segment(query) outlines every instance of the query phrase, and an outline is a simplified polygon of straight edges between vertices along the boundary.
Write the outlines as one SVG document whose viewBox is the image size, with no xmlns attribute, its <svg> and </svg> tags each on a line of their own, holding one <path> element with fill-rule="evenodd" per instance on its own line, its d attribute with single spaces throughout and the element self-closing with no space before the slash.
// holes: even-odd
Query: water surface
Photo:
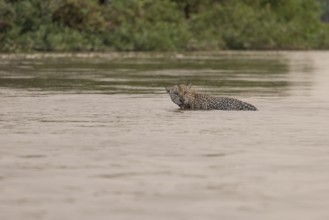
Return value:
<svg viewBox="0 0 329 220">
<path fill-rule="evenodd" d="M 240 53 L 226 52 L 220 53 L 159 54 L 31 54 L 0 55 L 0 219 L 34 219 L 121 219 L 162 220 L 247 219 L 328 219 L 329 189 L 329 104 L 328 99 L 329 89 L 329 52 L 248 52 Z M 234 97 L 253 104 L 258 108 L 258 112 L 180 111 L 164 92 L 164 86 L 192 82 L 195 89 L 213 95 Z"/>
</svg>

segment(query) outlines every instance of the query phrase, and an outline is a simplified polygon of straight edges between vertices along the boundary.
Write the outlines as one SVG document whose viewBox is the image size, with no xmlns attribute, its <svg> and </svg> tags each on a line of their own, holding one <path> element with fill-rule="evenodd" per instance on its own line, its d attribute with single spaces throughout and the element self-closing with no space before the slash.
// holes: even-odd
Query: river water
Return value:
<svg viewBox="0 0 329 220">
<path fill-rule="evenodd" d="M 104 54 L 36 54 L 0 55 L 0 220 L 61 220 L 65 219 L 162 220 L 275 219 L 324 220 L 329 218 L 329 52 L 311 52 L 242 52 L 167 54 L 148 53 Z M 257 112 L 194 111 L 181 111 L 165 93 L 164 86 L 190 82 L 200 92 L 221 96 L 233 97 L 253 104 L 258 108 Z"/>
</svg>

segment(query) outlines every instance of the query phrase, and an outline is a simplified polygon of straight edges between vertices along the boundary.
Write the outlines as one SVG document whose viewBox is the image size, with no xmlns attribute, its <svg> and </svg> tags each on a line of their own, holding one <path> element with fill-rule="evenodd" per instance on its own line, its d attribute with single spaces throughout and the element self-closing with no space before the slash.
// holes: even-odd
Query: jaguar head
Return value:
<svg viewBox="0 0 329 220">
<path fill-rule="evenodd" d="M 167 87 L 165 88 L 167 93 L 168 93 L 172 101 L 176 104 L 182 109 L 188 109 L 189 107 L 185 99 L 184 93 L 185 95 L 187 90 L 188 92 L 189 88 L 190 90 L 191 84 L 187 85 L 181 84 L 180 85 L 176 85 L 172 87 Z"/>
</svg>

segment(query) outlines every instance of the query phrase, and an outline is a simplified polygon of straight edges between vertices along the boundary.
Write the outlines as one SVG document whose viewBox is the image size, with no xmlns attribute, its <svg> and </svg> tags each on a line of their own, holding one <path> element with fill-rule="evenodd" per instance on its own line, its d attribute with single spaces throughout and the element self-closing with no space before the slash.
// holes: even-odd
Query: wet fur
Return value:
<svg viewBox="0 0 329 220">
<path fill-rule="evenodd" d="M 204 94 L 198 93 L 191 89 L 191 84 L 187 85 L 182 84 L 176 85 L 172 87 L 166 88 L 167 93 L 169 94 L 173 102 L 178 105 L 181 109 L 204 110 L 212 110 L 245 111 L 257 111 L 256 107 L 248 103 L 239 100 L 234 98 L 224 97 L 216 97 Z"/>
</svg>

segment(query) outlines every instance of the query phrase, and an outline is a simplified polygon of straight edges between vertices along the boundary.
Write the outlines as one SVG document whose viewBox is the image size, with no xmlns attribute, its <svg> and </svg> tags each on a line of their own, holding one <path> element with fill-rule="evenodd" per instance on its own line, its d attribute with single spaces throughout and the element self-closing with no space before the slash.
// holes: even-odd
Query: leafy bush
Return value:
<svg viewBox="0 0 329 220">
<path fill-rule="evenodd" d="M 328 8 L 327 0 L 312 1 L 308 0 L 242 0 L 238 1 L 226 0 L 130 0 L 110 1 L 106 4 L 97 0 L 28 0 L 0 0 L 0 51 L 97 51 L 111 50 L 128 51 L 144 51 L 201 50 L 242 49 L 329 49 L 329 29 L 327 24 L 321 22 L 320 18 L 323 13 L 320 2 Z"/>
<path fill-rule="evenodd" d="M 115 45 L 115 48 L 119 50 L 164 50 L 185 49 L 186 42 L 188 41 L 190 33 L 188 31 L 184 17 L 177 8 L 177 5 L 169 1 L 157 0 L 142 0 L 140 1 L 116 1 L 111 4 L 108 9 L 110 16 L 109 18 L 114 26 L 110 31 L 108 41 Z"/>
</svg>

